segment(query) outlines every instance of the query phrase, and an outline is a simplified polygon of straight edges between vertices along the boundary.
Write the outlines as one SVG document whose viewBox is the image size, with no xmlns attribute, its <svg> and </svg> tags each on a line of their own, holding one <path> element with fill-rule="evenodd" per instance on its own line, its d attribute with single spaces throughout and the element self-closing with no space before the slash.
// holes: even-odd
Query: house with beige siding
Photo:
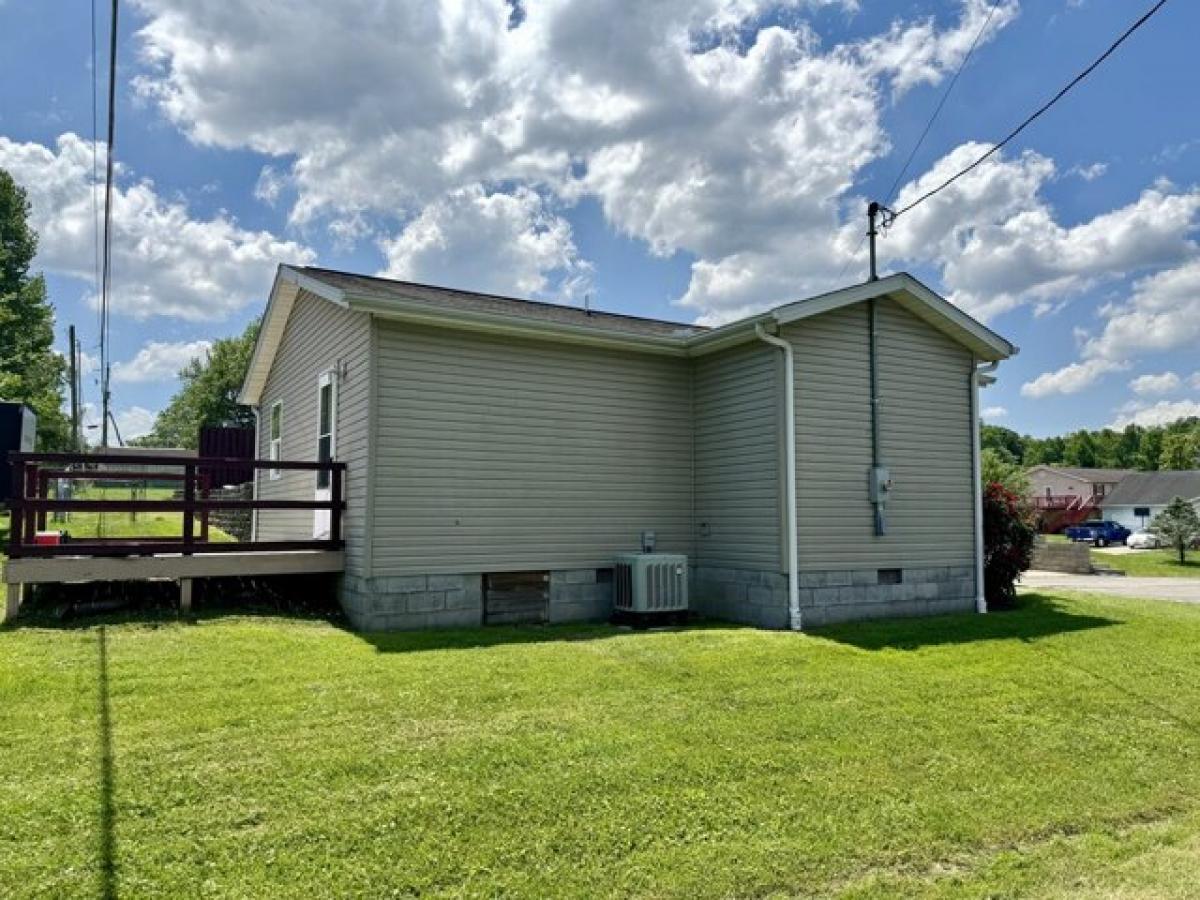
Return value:
<svg viewBox="0 0 1200 900">
<path fill-rule="evenodd" d="M 978 491 L 978 390 L 1015 347 L 905 273 L 785 305 L 721 327 L 708 328 L 305 267 L 278 270 L 241 399 L 256 409 L 261 458 L 342 460 L 346 465 L 342 603 L 351 622 L 360 629 L 402 629 L 512 621 L 497 612 L 516 586 L 534 599 L 527 616 L 549 622 L 604 619 L 612 612 L 613 557 L 640 547 L 643 533 L 654 532 L 657 550 L 688 555 L 692 609 L 715 617 L 772 628 L 798 628 L 848 619 L 982 609 L 981 518 Z M 329 529 L 327 514 L 274 509 L 256 514 L 256 536 L 279 539 L 319 536 Z M 303 472 L 265 470 L 254 485 L 259 498 L 326 499 L 330 488 Z"/>
</svg>

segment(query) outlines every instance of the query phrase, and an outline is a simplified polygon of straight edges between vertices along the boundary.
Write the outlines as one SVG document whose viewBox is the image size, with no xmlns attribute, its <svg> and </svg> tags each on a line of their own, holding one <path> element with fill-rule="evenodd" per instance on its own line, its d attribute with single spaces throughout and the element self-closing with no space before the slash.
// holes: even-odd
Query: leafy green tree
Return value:
<svg viewBox="0 0 1200 900">
<path fill-rule="evenodd" d="M 999 484 L 1015 494 L 1025 496 L 1029 491 L 1029 481 L 1024 469 L 1020 464 L 1012 461 L 1003 452 L 992 447 L 983 447 L 980 457 L 982 486 L 994 483 Z"/>
<path fill-rule="evenodd" d="M 1200 539 L 1200 515 L 1192 504 L 1180 497 L 1176 497 L 1164 510 L 1154 517 L 1148 530 L 1154 534 L 1164 543 L 1177 552 L 1180 564 L 1186 562 L 1186 551 Z"/>
<path fill-rule="evenodd" d="M 1136 459 L 1136 467 L 1143 471 L 1154 471 L 1158 469 L 1162 451 L 1164 431 L 1160 428 L 1147 428 L 1142 434 Z"/>
<path fill-rule="evenodd" d="M 1024 463 L 1026 439 L 1011 429 L 985 423 L 981 425 L 980 439 L 982 448 L 994 450 L 1007 460 L 1018 463 Z"/>
<path fill-rule="evenodd" d="M 249 366 L 259 328 L 259 321 L 250 324 L 240 336 L 216 340 L 204 360 L 194 359 L 180 372 L 181 388 L 157 417 L 152 432 L 137 442 L 143 446 L 172 447 L 195 449 L 198 444 L 199 429 L 203 426 L 254 427 L 254 418 L 250 408 L 238 404 L 236 399 Z"/>
<path fill-rule="evenodd" d="M 1080 467 L 1089 468 L 1097 466 L 1098 456 L 1096 442 L 1091 433 L 1085 430 L 1080 430 L 1070 435 L 1066 440 L 1063 461 L 1066 465 Z"/>
<path fill-rule="evenodd" d="M 1027 466 L 1043 464 L 1062 464 L 1065 456 L 1065 439 L 1056 436 L 1044 439 L 1027 438 L 1024 461 Z"/>
<path fill-rule="evenodd" d="M 1136 468 L 1138 464 L 1138 456 L 1143 435 L 1143 429 L 1138 425 L 1130 424 L 1122 432 L 1117 443 L 1117 455 L 1116 468 Z"/>
<path fill-rule="evenodd" d="M 37 236 L 28 223 L 30 206 L 25 192 L 6 171 L 0 169 L 0 399 L 23 402 L 33 408 L 38 417 L 37 446 L 44 450 L 70 449 L 70 425 L 63 410 L 66 363 L 53 349 L 54 331 L 54 309 L 48 301 L 44 278 L 29 271 L 37 249 Z"/>
<path fill-rule="evenodd" d="M 1175 432 L 1166 434 L 1163 439 L 1159 462 L 1159 468 L 1166 470 L 1183 470 L 1200 468 L 1200 433 Z"/>
</svg>

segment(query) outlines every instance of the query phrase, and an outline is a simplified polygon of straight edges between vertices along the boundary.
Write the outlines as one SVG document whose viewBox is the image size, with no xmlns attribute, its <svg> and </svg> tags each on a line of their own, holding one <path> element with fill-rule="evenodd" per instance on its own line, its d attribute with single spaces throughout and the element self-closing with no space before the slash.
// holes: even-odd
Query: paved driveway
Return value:
<svg viewBox="0 0 1200 900">
<path fill-rule="evenodd" d="M 1020 582 L 1022 588 L 1032 590 L 1067 590 L 1111 594 L 1130 597 L 1160 599 L 1200 604 L 1200 578 L 1147 577 L 1079 575 L 1054 572 L 1030 570 L 1023 575 Z"/>
</svg>

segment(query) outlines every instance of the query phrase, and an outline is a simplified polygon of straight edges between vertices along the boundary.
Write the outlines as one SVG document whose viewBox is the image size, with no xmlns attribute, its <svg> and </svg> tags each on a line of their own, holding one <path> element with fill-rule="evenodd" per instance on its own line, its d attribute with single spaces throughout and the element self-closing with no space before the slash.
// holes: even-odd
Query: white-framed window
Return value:
<svg viewBox="0 0 1200 900">
<path fill-rule="evenodd" d="M 282 400 L 277 400 L 271 405 L 269 415 L 269 446 L 268 459 L 275 461 L 281 459 L 282 409 Z M 269 480 L 278 480 L 281 476 L 281 469 L 269 469 Z"/>
<path fill-rule="evenodd" d="M 326 371 L 319 376 L 318 399 L 318 427 L 316 457 L 318 461 L 329 461 L 336 459 L 337 380 L 335 371 Z M 330 470 L 322 470 L 317 473 L 317 490 L 324 490 L 330 487 Z"/>
</svg>

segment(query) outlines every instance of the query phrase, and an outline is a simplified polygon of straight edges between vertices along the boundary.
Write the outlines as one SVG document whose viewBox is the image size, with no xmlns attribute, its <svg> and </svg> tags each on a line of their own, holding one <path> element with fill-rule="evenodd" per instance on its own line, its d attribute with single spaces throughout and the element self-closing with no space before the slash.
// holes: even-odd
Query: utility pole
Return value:
<svg viewBox="0 0 1200 900">
<path fill-rule="evenodd" d="M 876 240 L 880 227 L 886 229 L 894 219 L 896 215 L 889 208 L 875 201 L 871 201 L 868 206 L 868 228 L 867 235 L 869 242 L 870 261 L 869 266 L 869 281 L 878 281 Z"/>
<path fill-rule="evenodd" d="M 78 353 L 75 327 L 72 323 L 68 328 L 69 348 L 70 391 L 71 435 L 72 449 L 77 452 L 80 450 L 80 408 L 78 390 Z"/>
<path fill-rule="evenodd" d="M 109 383 L 109 372 L 107 366 L 106 371 L 102 373 L 102 408 L 101 447 L 107 449 L 109 445 L 108 440 L 108 428 L 111 415 L 109 406 L 110 394 L 108 385 Z"/>
</svg>

